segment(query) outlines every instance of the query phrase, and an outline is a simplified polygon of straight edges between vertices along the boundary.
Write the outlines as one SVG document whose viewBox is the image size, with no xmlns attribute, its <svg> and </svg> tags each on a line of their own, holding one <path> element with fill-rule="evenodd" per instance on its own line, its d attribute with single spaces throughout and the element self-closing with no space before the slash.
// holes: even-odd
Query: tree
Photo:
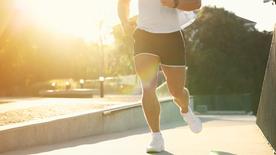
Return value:
<svg viewBox="0 0 276 155">
<path fill-rule="evenodd" d="M 114 72 L 115 74 L 120 75 L 134 74 L 134 70 L 133 53 L 134 55 L 133 46 L 133 38 L 130 36 L 125 36 L 122 30 L 122 26 L 120 25 L 116 25 L 113 29 L 113 33 L 115 40 L 116 50 L 115 52 L 113 61 L 110 62 L 114 65 L 118 67 L 114 68 L 111 69 L 115 69 Z M 130 22 L 134 25 L 136 25 L 137 17 L 138 16 L 133 16 L 135 17 L 130 18 Z"/>
<path fill-rule="evenodd" d="M 259 32 L 254 28 L 246 26 L 246 21 L 232 13 L 228 12 L 223 9 L 204 7 L 199 13 L 197 19 L 186 31 L 189 72 L 189 86 L 192 94 L 234 94 L 249 93 L 253 95 L 255 99 L 255 105 L 258 104 L 256 100 L 259 96 L 269 50 L 271 39 L 271 33 L 263 32 Z"/>
</svg>

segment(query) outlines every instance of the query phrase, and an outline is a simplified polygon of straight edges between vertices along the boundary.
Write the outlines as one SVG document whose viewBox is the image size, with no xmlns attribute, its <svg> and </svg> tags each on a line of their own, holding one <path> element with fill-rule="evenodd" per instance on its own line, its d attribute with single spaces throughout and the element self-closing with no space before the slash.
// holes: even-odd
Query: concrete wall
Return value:
<svg viewBox="0 0 276 155">
<path fill-rule="evenodd" d="M 273 36 L 271 49 L 268 61 L 264 80 L 262 90 L 257 117 L 257 123 L 270 143 L 271 143 L 272 147 L 276 150 L 276 26 L 275 24 L 274 34 Z"/>
<path fill-rule="evenodd" d="M 8 126 L 0 127 L 0 152 L 3 152 L 41 145 L 52 144 L 79 138 L 89 136 L 104 134 L 108 133 L 124 131 L 126 130 L 144 127 L 146 126 L 146 122 L 144 117 L 140 103 L 133 105 L 126 105 L 122 107 L 94 112 L 89 112 L 71 116 L 65 116 L 47 120 L 31 122 Z M 182 119 L 180 115 L 179 116 L 179 111 L 175 104 L 173 104 L 171 99 L 164 99 L 161 103 L 161 122 L 163 123 Z"/>
<path fill-rule="evenodd" d="M 42 122 L 36 122 L 17 126 L 13 126 L 9 128 L 0 130 L 0 152 L 4 152 L 9 150 L 13 150 L 21 148 L 24 148 L 37 145 L 50 144 L 68 140 L 91 135 L 96 135 L 102 133 L 103 129 L 103 120 L 101 111 L 96 113 L 86 114 L 77 116 L 73 116 L 66 118 L 59 118 L 55 120 L 51 120 Z"/>
</svg>

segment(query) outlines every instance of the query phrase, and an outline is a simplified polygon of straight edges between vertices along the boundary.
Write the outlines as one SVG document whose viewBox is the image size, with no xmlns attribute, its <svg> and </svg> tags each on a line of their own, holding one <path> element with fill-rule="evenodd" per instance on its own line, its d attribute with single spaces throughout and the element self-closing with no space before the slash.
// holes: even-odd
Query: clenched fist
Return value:
<svg viewBox="0 0 276 155">
<path fill-rule="evenodd" d="M 160 1 L 162 5 L 170 8 L 174 8 L 175 6 L 175 0 L 160 0 Z"/>
</svg>

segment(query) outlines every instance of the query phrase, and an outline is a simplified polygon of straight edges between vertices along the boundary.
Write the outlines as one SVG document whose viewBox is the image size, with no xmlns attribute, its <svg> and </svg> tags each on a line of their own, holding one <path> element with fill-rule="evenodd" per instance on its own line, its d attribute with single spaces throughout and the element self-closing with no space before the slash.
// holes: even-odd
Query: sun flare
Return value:
<svg viewBox="0 0 276 155">
<path fill-rule="evenodd" d="M 116 22 L 116 19 L 109 15 L 116 13 L 116 8 L 114 8 L 116 1 L 113 2 L 109 0 L 102 0 L 98 1 L 94 0 L 16 0 L 16 6 L 22 13 L 22 14 L 41 26 L 46 28 L 64 33 L 71 34 L 82 38 L 87 41 L 97 41 L 100 35 L 104 34 L 110 36 L 105 38 L 107 43 L 112 42 L 112 37 L 110 34 L 112 27 Z"/>
</svg>

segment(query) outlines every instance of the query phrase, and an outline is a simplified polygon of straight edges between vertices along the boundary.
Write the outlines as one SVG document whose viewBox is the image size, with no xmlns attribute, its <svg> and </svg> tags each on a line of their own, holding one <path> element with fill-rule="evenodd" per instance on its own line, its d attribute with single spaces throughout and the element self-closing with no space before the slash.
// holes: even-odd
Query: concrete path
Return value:
<svg viewBox="0 0 276 155">
<path fill-rule="evenodd" d="M 269 145 L 259 129 L 255 123 L 255 116 L 200 116 L 204 122 L 204 130 L 199 134 L 193 134 L 183 122 L 178 122 L 162 125 L 166 146 L 166 151 L 158 154 L 163 155 L 273 155 L 272 149 Z M 73 141 L 53 145 L 36 147 L 23 150 L 5 153 L 2 155 L 25 155 L 29 154 L 38 155 L 145 155 L 145 145 L 149 142 L 150 137 L 146 128 L 143 129 L 131 130 L 125 132 L 99 136 L 95 137 L 88 137 Z"/>
</svg>

